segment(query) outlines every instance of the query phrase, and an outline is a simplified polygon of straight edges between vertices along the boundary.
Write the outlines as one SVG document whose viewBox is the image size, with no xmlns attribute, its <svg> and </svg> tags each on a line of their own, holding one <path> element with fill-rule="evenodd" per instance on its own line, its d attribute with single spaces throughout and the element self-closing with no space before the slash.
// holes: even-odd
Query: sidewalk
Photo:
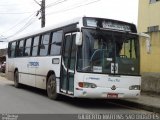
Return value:
<svg viewBox="0 0 160 120">
<path fill-rule="evenodd" d="M 156 94 L 148 93 L 141 93 L 141 96 L 137 99 L 130 99 L 120 100 L 119 102 L 122 104 L 127 105 L 131 107 L 142 109 L 153 112 L 160 113 L 160 95 Z"/>
<path fill-rule="evenodd" d="M 142 109 L 153 112 L 160 113 L 160 96 L 159 94 L 145 93 L 141 93 L 141 96 L 137 99 L 130 99 L 120 100 L 116 100 L 117 103 L 125 105 L 136 108 Z M 11 83 L 11 81 L 9 81 L 3 76 L 5 76 L 4 74 L 0 74 L 0 82 L 4 81 L 7 82 Z"/>
</svg>

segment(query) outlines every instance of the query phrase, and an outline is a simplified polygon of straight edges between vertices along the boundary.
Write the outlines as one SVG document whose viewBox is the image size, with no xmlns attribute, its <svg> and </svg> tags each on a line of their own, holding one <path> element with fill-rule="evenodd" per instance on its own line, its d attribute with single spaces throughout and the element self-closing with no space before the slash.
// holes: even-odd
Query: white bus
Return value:
<svg viewBox="0 0 160 120">
<path fill-rule="evenodd" d="M 72 97 L 83 98 L 99 98 L 110 99 L 133 98 L 137 98 L 140 94 L 141 85 L 140 66 L 140 50 L 139 35 L 137 34 L 136 25 L 116 20 L 88 17 L 81 17 L 53 27 L 43 29 L 35 33 L 28 34 L 28 35 L 17 38 L 9 42 L 8 49 L 7 69 L 8 79 L 13 80 L 15 87 L 20 87 L 21 84 L 23 84 L 35 87 L 46 90 L 49 98 L 54 99 L 58 99 L 60 95 L 64 95 Z"/>
</svg>

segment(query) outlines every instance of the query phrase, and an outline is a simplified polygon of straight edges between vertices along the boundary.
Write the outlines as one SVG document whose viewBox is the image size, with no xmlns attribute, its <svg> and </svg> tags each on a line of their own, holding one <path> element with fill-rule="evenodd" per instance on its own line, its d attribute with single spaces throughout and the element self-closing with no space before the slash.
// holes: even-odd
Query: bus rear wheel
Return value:
<svg viewBox="0 0 160 120">
<path fill-rule="evenodd" d="M 49 76 L 47 83 L 47 94 L 50 99 L 54 100 L 58 100 L 59 98 L 59 94 L 57 93 L 56 86 L 56 79 L 55 74 L 54 76 L 53 74 Z"/>
<path fill-rule="evenodd" d="M 19 74 L 17 70 L 16 70 L 14 74 L 14 85 L 17 89 L 18 88 L 20 87 L 19 78 Z"/>
</svg>

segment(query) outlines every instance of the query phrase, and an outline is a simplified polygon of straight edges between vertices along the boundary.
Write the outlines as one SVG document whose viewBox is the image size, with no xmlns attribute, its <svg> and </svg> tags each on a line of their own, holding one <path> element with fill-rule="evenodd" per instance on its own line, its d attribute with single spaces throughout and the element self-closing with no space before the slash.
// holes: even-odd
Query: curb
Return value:
<svg viewBox="0 0 160 120">
<path fill-rule="evenodd" d="M 146 110 L 151 112 L 160 113 L 160 108 L 155 106 L 149 105 L 144 104 L 132 101 L 126 100 L 120 100 L 115 102 L 117 103 L 131 107 L 141 109 Z"/>
</svg>

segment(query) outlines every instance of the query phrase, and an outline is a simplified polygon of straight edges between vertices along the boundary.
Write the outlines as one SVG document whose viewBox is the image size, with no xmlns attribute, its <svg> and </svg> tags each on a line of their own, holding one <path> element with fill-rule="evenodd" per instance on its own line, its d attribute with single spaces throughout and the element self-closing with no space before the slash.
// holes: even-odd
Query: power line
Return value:
<svg viewBox="0 0 160 120">
<path fill-rule="evenodd" d="M 22 32 L 27 28 L 33 23 L 32 19 L 33 20 L 32 18 L 28 23 L 25 24 L 22 28 L 12 35 L 6 38 L 10 38 Z"/>
<path fill-rule="evenodd" d="M 13 34 L 5 38 L 7 38 L 7 39 L 12 37 L 22 32 L 32 24 L 34 24 L 32 23 L 36 21 L 32 21 L 36 19 L 34 15 L 30 20 L 29 18 L 29 21 L 21 28 L 19 30 Z"/>
<path fill-rule="evenodd" d="M 38 1 L 34 0 L 37 4 L 41 6 L 41 5 Z"/>
<path fill-rule="evenodd" d="M 80 5 L 70 8 L 57 11 L 45 14 L 48 15 L 55 14 L 68 11 L 79 8 L 80 7 L 88 5 L 101 1 L 102 0 L 97 0 L 84 4 Z"/>
<path fill-rule="evenodd" d="M 0 38 L 1 42 L 7 42 L 4 40 L 7 40 L 8 42 L 8 40 L 5 36 L 1 35 L 0 34 Z"/>
<path fill-rule="evenodd" d="M 18 5 L 19 7 L 20 4 L 1 4 L 0 7 L 13 6 L 17 6 Z M 22 5 L 23 4 L 21 4 L 21 5 Z"/>
<path fill-rule="evenodd" d="M 11 6 L 24 6 L 24 4 L 16 3 L 18 4 L 14 3 L 1 3 L 0 1 L 0 7 L 4 7 L 8 6 L 6 7 Z M 29 4 L 33 4 L 33 1 L 32 3 L 30 2 L 26 2 Z"/>
<path fill-rule="evenodd" d="M 20 33 L 30 26 L 33 22 L 35 22 L 35 19 L 36 19 L 35 17 L 34 14 L 37 14 L 32 12 L 24 12 L 23 13 L 21 12 L 21 13 L 2 13 L 0 12 L 0 14 L 25 14 L 25 13 L 34 13 L 30 15 L 29 17 L 26 18 L 13 26 L 14 26 L 7 30 L 7 32 L 18 26 L 20 24 L 26 20 L 29 19 L 27 23 L 24 25 L 17 31 L 15 33 L 9 36 L 4 38 L 4 39 L 7 39 L 10 38 Z M 34 0 L 37 3 L 37 1 L 36 0 Z M 37 12 L 37 11 L 36 11 Z M 29 18 L 30 18 L 30 19 Z M 6 31 L 5 31 L 6 32 Z M 4 32 L 3 33 L 4 33 Z"/>
<path fill-rule="evenodd" d="M 69 1 L 67 0 L 61 0 L 63 1 L 58 0 L 55 2 L 47 5 L 46 8 L 48 8 L 54 6 L 55 6 L 64 2 Z"/>
<path fill-rule="evenodd" d="M 9 36 L 4 39 L 6 39 L 10 38 L 20 33 L 30 26 L 32 24 L 34 23 L 32 22 L 36 22 L 32 20 L 35 20 L 34 16 L 30 19 L 29 19 L 27 23 L 16 32 L 10 36 Z M 46 14 L 47 15 L 56 14 L 57 13 L 64 12 L 74 9 L 84 6 L 92 4 L 96 2 L 99 2 L 101 0 L 94 0 L 96 1 L 89 2 L 85 4 L 78 5 L 74 7 L 70 8 L 57 11 Z M 64 0 L 62 1 L 58 1 L 60 2 L 56 1 L 57 3 L 56 4 L 59 4 L 68 0 Z M 53 3 L 46 6 L 49 6 L 47 7 L 55 6 L 55 2 L 53 5 Z M 12 29 L 15 27 L 13 26 L 11 29 Z M 30 18 L 32 16 L 31 14 Z"/>
<path fill-rule="evenodd" d="M 24 19 L 17 23 L 13 26 L 7 30 L 1 33 L 0 34 L 4 34 L 4 33 L 8 32 L 13 29 L 20 25 L 21 23 L 25 23 L 23 22 L 29 19 L 29 18 L 34 17 L 32 16 L 36 13 L 31 14 L 29 17 L 27 17 Z"/>
<path fill-rule="evenodd" d="M 20 12 L 14 13 L 4 12 L 0 12 L 0 14 L 28 14 L 33 12 Z"/>
</svg>

